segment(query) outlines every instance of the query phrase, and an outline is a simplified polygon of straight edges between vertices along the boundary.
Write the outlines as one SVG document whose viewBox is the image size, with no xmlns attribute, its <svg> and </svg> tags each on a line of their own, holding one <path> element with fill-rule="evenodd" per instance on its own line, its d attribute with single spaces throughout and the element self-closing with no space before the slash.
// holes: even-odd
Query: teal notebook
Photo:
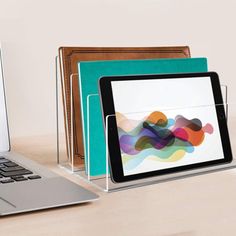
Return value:
<svg viewBox="0 0 236 236">
<path fill-rule="evenodd" d="M 201 72 L 207 72 L 207 58 L 188 58 L 186 59 L 166 59 L 136 60 L 102 61 L 82 62 L 78 63 L 78 67 L 80 82 L 80 94 L 82 111 L 83 131 L 85 150 L 85 160 L 86 172 L 93 176 L 102 175 L 106 173 L 106 156 L 105 137 L 100 103 L 100 99 L 98 93 L 98 82 L 99 78 L 104 76 L 123 75 L 148 74 L 180 73 Z M 88 156 L 89 158 L 89 166 L 88 163 Z"/>
</svg>

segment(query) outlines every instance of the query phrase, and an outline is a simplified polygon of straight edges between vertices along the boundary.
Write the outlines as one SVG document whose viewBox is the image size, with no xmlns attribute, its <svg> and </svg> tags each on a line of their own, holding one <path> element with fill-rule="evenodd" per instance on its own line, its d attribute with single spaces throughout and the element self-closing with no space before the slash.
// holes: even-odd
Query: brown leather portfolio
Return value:
<svg viewBox="0 0 236 236">
<path fill-rule="evenodd" d="M 140 59 L 169 58 L 185 58 L 190 57 L 190 50 L 188 46 L 179 46 L 171 47 L 166 47 L 60 47 L 59 50 L 60 70 L 61 70 L 63 100 L 65 123 L 67 147 L 67 151 L 68 155 L 71 154 L 71 140 L 72 142 L 71 135 L 72 122 L 71 117 L 71 93 L 70 78 L 73 74 L 73 89 L 72 93 L 73 99 L 73 106 L 72 104 L 73 112 L 73 140 L 74 146 L 73 150 L 74 162 L 75 165 L 79 165 L 83 164 L 84 160 L 84 152 L 82 127 L 81 114 L 81 109 L 78 80 L 74 78 L 77 77 L 78 79 L 78 62 L 83 61 L 110 60 Z"/>
</svg>

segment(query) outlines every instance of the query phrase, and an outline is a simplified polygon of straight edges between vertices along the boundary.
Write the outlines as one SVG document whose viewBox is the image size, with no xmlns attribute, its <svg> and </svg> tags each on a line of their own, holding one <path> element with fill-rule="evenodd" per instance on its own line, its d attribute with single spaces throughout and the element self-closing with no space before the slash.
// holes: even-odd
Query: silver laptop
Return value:
<svg viewBox="0 0 236 236">
<path fill-rule="evenodd" d="M 98 199 L 97 195 L 77 185 L 66 179 L 55 174 L 36 163 L 22 156 L 12 152 L 10 152 L 10 142 L 8 126 L 6 103 L 5 96 L 3 70 L 2 51 L 0 46 L 0 215 L 6 215 L 31 211 L 69 205 L 88 202 Z"/>
</svg>

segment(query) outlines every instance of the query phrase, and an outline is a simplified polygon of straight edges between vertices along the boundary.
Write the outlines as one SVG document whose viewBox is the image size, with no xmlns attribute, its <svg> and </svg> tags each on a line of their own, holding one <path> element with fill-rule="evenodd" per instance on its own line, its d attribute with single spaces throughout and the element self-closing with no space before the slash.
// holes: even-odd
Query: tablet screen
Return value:
<svg viewBox="0 0 236 236">
<path fill-rule="evenodd" d="M 111 81 L 112 91 L 117 124 L 122 163 L 124 176 L 132 175 L 187 165 L 215 160 L 224 159 L 224 155 L 221 140 L 214 99 L 210 77 L 204 77 L 163 79 Z"/>
</svg>

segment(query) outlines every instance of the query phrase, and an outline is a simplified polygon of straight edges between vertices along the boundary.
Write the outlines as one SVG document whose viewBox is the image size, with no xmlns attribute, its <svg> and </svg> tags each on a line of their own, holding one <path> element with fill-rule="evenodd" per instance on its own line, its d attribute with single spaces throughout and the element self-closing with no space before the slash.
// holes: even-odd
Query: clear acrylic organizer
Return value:
<svg viewBox="0 0 236 236">
<path fill-rule="evenodd" d="M 114 183 L 111 178 L 110 174 L 109 159 L 109 139 L 110 135 L 109 130 L 110 124 L 118 117 L 114 114 L 110 114 L 105 119 L 106 127 L 104 130 L 102 116 L 100 106 L 100 99 L 98 94 L 92 94 L 87 97 L 87 122 L 85 131 L 85 140 L 87 145 L 85 149 L 85 166 L 80 168 L 74 167 L 74 156 L 65 151 L 68 146 L 67 138 L 60 138 L 66 135 L 62 135 L 64 127 L 60 122 L 64 123 L 63 116 L 60 106 L 59 83 L 59 77 L 57 73 L 57 76 L 57 140 L 57 157 L 58 163 L 61 167 L 103 191 L 110 192 L 153 184 L 202 174 L 223 170 L 231 169 L 236 167 L 236 162 L 235 158 L 231 163 L 214 165 L 209 167 L 200 168 L 152 177 L 121 183 Z M 198 117 L 199 114 L 208 114 L 216 109 L 217 106 L 223 106 L 225 110 L 225 115 L 224 119 L 227 119 L 228 129 L 230 133 L 230 136 L 235 136 L 233 126 L 235 122 L 236 125 L 236 117 L 230 115 L 231 113 L 236 115 L 236 111 L 233 112 L 234 105 L 228 105 L 227 96 L 227 86 L 221 85 L 224 104 L 201 104 L 201 106 L 183 107 L 167 107 L 158 108 L 158 111 L 168 115 L 165 116 L 174 118 L 178 114 L 184 115 L 190 120 L 194 118 L 205 119 L 205 117 Z M 152 113 L 151 111 L 141 111 L 143 112 L 123 114 L 126 117 L 140 117 L 140 120 L 135 119 L 137 123 L 143 122 L 143 119 Z M 234 153 L 234 148 L 236 144 L 232 143 L 235 139 L 231 138 L 232 153 Z M 73 127 L 73 108 L 71 109 L 71 127 Z M 78 79 L 78 75 L 71 75 L 71 80 Z M 71 145 L 73 142 L 73 128 L 71 128 Z M 74 149 L 73 145 L 70 148 L 72 154 Z M 73 96 L 71 96 L 71 104 L 73 104 Z M 94 117 L 96 117 L 96 122 L 94 122 Z"/>
</svg>

